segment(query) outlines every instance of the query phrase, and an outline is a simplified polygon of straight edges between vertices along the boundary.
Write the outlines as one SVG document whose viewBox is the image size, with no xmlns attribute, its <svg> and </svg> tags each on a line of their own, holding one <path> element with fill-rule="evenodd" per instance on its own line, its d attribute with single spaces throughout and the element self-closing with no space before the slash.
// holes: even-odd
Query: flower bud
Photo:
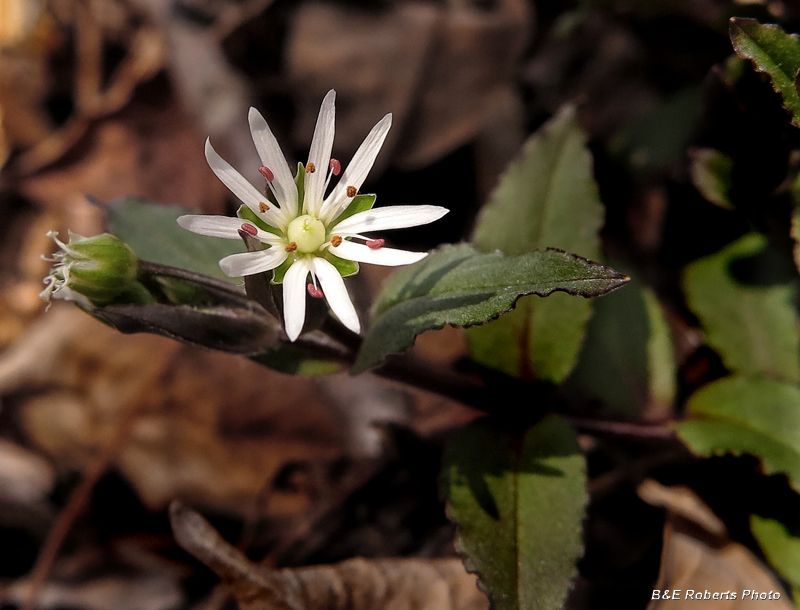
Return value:
<svg viewBox="0 0 800 610">
<path fill-rule="evenodd" d="M 131 248 L 117 237 L 107 233 L 91 237 L 85 237 L 69 232 L 69 243 L 65 244 L 57 238 L 58 232 L 49 232 L 48 236 L 52 237 L 60 249 L 50 258 L 44 258 L 55 263 L 50 273 L 44 280 L 46 287 L 40 294 L 40 298 L 49 303 L 51 298 L 58 298 L 75 301 L 85 308 L 99 307 L 109 303 L 136 280 L 137 272 L 137 257 Z"/>
</svg>

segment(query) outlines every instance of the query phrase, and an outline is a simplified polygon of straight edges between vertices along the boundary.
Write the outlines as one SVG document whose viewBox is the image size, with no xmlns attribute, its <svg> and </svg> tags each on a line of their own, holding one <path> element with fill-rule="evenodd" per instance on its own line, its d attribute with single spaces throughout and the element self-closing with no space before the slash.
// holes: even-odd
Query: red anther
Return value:
<svg viewBox="0 0 800 610">
<path fill-rule="evenodd" d="M 253 225 L 251 224 L 245 223 L 241 225 L 241 229 L 251 235 L 256 236 L 258 232 L 257 228 Z"/>
<path fill-rule="evenodd" d="M 274 179 L 274 175 L 272 171 L 267 167 L 265 166 L 261 166 L 258 171 L 261 173 L 268 182 L 272 182 Z"/>
<path fill-rule="evenodd" d="M 372 249 L 378 249 L 384 246 L 385 242 L 385 239 L 376 239 L 374 240 L 367 240 L 366 243 L 367 246 Z"/>
<path fill-rule="evenodd" d="M 340 174 L 341 170 L 341 162 L 338 160 L 334 158 L 333 157 L 330 161 L 330 167 L 331 171 L 334 176 L 338 176 Z"/>
<path fill-rule="evenodd" d="M 314 298 L 323 298 L 324 296 L 322 290 L 315 286 L 311 283 L 307 283 L 307 290 L 309 295 Z"/>
</svg>

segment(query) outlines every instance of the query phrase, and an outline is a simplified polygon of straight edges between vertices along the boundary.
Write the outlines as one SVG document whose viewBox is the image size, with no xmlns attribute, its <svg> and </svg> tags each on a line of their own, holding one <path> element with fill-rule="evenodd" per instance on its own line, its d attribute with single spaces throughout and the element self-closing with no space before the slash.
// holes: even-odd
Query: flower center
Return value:
<svg viewBox="0 0 800 610">
<path fill-rule="evenodd" d="M 326 229 L 324 224 L 319 220 L 309 215 L 303 215 L 296 218 L 289 223 L 287 230 L 287 237 L 289 241 L 296 243 L 298 252 L 308 253 L 317 251 L 322 246 L 325 241 Z"/>
</svg>

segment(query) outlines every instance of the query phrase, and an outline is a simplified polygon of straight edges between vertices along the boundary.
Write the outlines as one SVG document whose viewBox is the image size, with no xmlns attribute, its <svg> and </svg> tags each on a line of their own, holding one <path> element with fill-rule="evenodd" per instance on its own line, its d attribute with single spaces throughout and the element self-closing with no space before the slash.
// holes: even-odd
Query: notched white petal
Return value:
<svg viewBox="0 0 800 610">
<path fill-rule="evenodd" d="M 353 199 L 347 195 L 348 187 L 354 188 L 356 192 L 360 189 L 373 165 L 391 126 L 392 116 L 390 112 L 380 120 L 373 128 L 362 143 L 345 170 L 336 186 L 326 200 L 322 210 L 322 214 L 328 222 L 335 218 L 347 205 Z"/>
<path fill-rule="evenodd" d="M 262 163 L 273 173 L 274 179 L 272 184 L 279 204 L 288 215 L 293 217 L 297 214 L 298 196 L 296 185 L 287 162 L 277 141 L 268 124 L 259 111 L 251 106 L 248 117 L 252 137 Z"/>
<path fill-rule="evenodd" d="M 422 205 L 399 205 L 372 209 L 355 214 L 339 223 L 331 229 L 337 233 L 348 235 L 357 233 L 395 229 L 407 228 L 431 223 L 443 217 L 449 210 L 440 206 Z"/>
<path fill-rule="evenodd" d="M 295 341 L 302 331 L 305 319 L 306 307 L 305 301 L 306 297 L 306 279 L 310 270 L 309 266 L 305 260 L 301 259 L 290 266 L 284 276 L 283 284 L 284 324 L 286 333 L 290 341 Z"/>
<path fill-rule="evenodd" d="M 317 257 L 313 260 L 313 270 L 319 281 L 329 306 L 338 319 L 349 329 L 356 333 L 360 332 L 360 323 L 356 311 L 345 286 L 343 279 L 336 268 L 329 262 L 322 258 Z"/>
<path fill-rule="evenodd" d="M 287 254 L 284 249 L 279 247 L 253 252 L 248 252 L 230 255 L 220 260 L 219 264 L 224 273 L 231 277 L 239 277 L 263 272 L 276 268 L 286 260 Z"/>
<path fill-rule="evenodd" d="M 315 215 L 319 213 L 324 195 L 325 184 L 331 156 L 335 130 L 335 90 L 330 90 L 323 99 L 314 132 L 308 158 L 307 171 L 312 163 L 315 171 L 305 173 L 304 212 Z"/>
<path fill-rule="evenodd" d="M 355 243 L 350 241 L 344 241 L 337 247 L 330 247 L 330 251 L 341 258 L 352 261 L 385 266 L 398 266 L 412 264 L 421 260 L 427 256 L 428 252 L 414 252 L 383 247 L 374 249 L 362 244 Z"/>
<path fill-rule="evenodd" d="M 281 228 L 286 224 L 283 214 L 276 213 L 274 207 L 270 207 L 266 212 L 262 212 L 260 204 L 265 202 L 265 197 L 236 170 L 216 153 L 211 144 L 210 139 L 206 139 L 205 153 L 208 164 L 217 177 L 222 181 L 231 192 L 260 217 L 273 226 Z"/>
<path fill-rule="evenodd" d="M 204 215 L 185 215 L 177 218 L 177 222 L 181 227 L 194 233 L 206 236 L 230 239 L 241 239 L 238 232 L 243 223 L 242 219 L 222 216 Z"/>
</svg>

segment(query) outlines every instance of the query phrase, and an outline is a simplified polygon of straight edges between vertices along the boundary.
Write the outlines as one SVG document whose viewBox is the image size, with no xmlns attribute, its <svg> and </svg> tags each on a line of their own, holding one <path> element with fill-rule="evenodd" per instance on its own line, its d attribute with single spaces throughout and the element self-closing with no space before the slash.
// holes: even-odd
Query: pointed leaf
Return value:
<svg viewBox="0 0 800 610">
<path fill-rule="evenodd" d="M 793 588 L 795 601 L 795 607 L 800 607 L 800 552 L 800 537 L 791 535 L 787 529 L 781 522 L 771 519 L 763 518 L 757 515 L 751 515 L 750 522 L 752 532 L 769 562 Z"/>
<path fill-rule="evenodd" d="M 694 148 L 689 151 L 691 159 L 690 171 L 693 184 L 706 200 L 725 209 L 734 209 L 730 199 L 730 191 L 732 186 L 733 170 L 733 158 L 717 150 L 709 148 Z"/>
<path fill-rule="evenodd" d="M 550 247 L 562 249 L 595 260 L 599 257 L 599 230 L 602 226 L 604 213 L 593 176 L 592 159 L 573 109 L 568 107 L 551 120 L 527 142 L 519 159 L 512 163 L 479 218 L 474 237 L 475 247 L 487 253 L 497 249 L 512 255 Z M 576 361 L 591 307 L 589 302 L 558 295 L 548 300 L 525 299 L 515 312 L 481 328 L 469 331 L 468 338 L 473 359 L 512 375 L 525 376 L 527 371 L 534 377 L 559 382 L 568 374 Z"/>
<path fill-rule="evenodd" d="M 646 410 L 660 412 L 672 405 L 676 390 L 676 368 L 669 329 L 659 302 L 652 291 L 634 280 L 624 290 L 615 292 L 595 303 L 595 311 L 588 327 L 587 334 L 578 364 L 569 379 L 569 386 L 584 399 L 598 402 L 615 415 L 631 418 L 641 416 Z"/>
<path fill-rule="evenodd" d="M 94 310 L 93 313 L 109 323 L 122 333 L 128 334 L 146 332 L 164 336 L 195 346 L 238 354 L 256 354 L 276 344 L 279 340 L 280 330 L 275 321 L 257 308 L 211 307 L 205 308 L 153 304 L 149 305 L 114 305 Z"/>
<path fill-rule="evenodd" d="M 585 464 L 574 434 L 568 425 L 556 416 L 549 416 L 521 434 L 503 429 L 489 419 L 478 420 L 458 431 L 451 440 L 445 456 L 443 487 L 449 518 L 459 525 L 457 546 L 466 557 L 467 570 L 477 572 L 482 586 L 489 594 L 494 610 L 557 610 L 561 608 L 577 570 L 575 564 L 582 554 L 582 524 L 587 500 Z"/>
<path fill-rule="evenodd" d="M 768 74 L 774 90 L 781 95 L 783 106 L 790 112 L 792 124 L 800 128 L 800 97 L 795 86 L 797 74 L 800 69 L 800 36 L 787 34 L 777 25 L 772 24 L 766 25 L 759 24 L 755 19 L 745 18 L 731 18 L 729 28 L 729 33 L 735 51 L 739 57 L 751 60 L 755 69 Z"/>
<path fill-rule="evenodd" d="M 748 453 L 760 459 L 766 472 L 770 474 L 778 472 L 785 473 L 794 489 L 800 491 L 800 388 L 771 380 L 755 379 L 738 376 L 730 376 L 705 386 L 690 397 L 687 407 L 690 420 L 674 425 L 679 434 L 695 453 L 706 456 L 730 453 L 737 455 Z"/>
<path fill-rule="evenodd" d="M 139 198 L 125 198 L 117 200 L 105 207 L 105 210 L 110 231 L 129 245 L 140 259 L 184 269 L 227 281 L 234 284 L 240 284 L 240 279 L 227 277 L 219 267 L 218 262 L 227 255 L 245 251 L 242 242 L 198 235 L 184 229 L 177 224 L 176 219 L 180 216 L 196 212 L 183 207 L 156 205 Z"/>
<path fill-rule="evenodd" d="M 754 233 L 743 237 L 714 255 L 698 260 L 687 267 L 684 277 L 684 288 L 689 306 L 701 321 L 708 342 L 720 355 L 726 367 L 734 372 L 794 383 L 800 382 L 800 340 L 797 333 L 798 317 L 792 302 L 794 291 L 789 284 L 758 286 L 741 283 L 733 276 L 741 268 L 758 264 L 757 256 L 763 253 L 767 243 L 763 236 Z"/>
<path fill-rule="evenodd" d="M 519 296 L 531 294 L 546 296 L 557 290 L 586 297 L 600 296 L 623 285 L 629 279 L 612 269 L 571 254 L 555 250 L 537 251 L 514 257 L 505 257 L 502 253 L 480 254 L 469 245 L 444 246 L 418 263 L 403 268 L 392 276 L 376 302 L 371 326 L 352 369 L 355 374 L 380 363 L 387 354 L 404 350 L 412 345 L 416 336 L 425 330 L 442 328 L 446 323 L 457 326 L 471 326 L 484 323 L 512 309 Z"/>
</svg>

